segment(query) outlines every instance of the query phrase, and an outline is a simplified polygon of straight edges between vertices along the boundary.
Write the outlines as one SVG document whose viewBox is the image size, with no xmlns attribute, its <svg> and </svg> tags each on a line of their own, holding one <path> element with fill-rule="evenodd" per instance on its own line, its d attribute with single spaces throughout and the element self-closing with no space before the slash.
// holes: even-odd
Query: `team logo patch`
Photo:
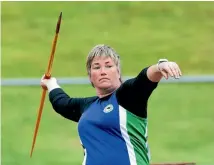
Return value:
<svg viewBox="0 0 214 165">
<path fill-rule="evenodd" d="M 103 111 L 104 113 L 108 113 L 112 111 L 113 110 L 113 106 L 114 105 L 110 104 L 106 106 Z"/>
</svg>

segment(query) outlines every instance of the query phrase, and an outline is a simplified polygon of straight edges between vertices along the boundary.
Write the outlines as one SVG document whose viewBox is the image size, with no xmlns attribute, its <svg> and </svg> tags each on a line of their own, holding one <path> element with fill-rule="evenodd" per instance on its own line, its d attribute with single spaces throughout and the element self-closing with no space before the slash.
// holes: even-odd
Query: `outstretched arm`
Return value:
<svg viewBox="0 0 214 165">
<path fill-rule="evenodd" d="M 165 59 L 166 60 L 159 60 L 158 64 L 153 65 L 148 68 L 147 73 L 147 77 L 153 82 L 159 82 L 163 76 L 167 79 L 169 78 L 170 77 L 168 76 L 173 77 L 177 79 L 180 78 L 180 77 L 182 74 L 180 69 L 178 65 L 174 62 L 169 61 Z"/>
<path fill-rule="evenodd" d="M 176 63 L 172 62 L 169 62 L 165 60 L 164 62 L 159 62 L 159 64 L 152 65 L 149 67 L 144 68 L 136 77 L 128 80 L 123 83 L 117 91 L 117 97 L 119 104 L 125 108 L 126 109 L 138 116 L 145 118 L 147 117 L 147 103 L 148 99 L 153 91 L 157 86 L 159 81 L 160 81 L 163 76 L 164 76 L 167 80 L 169 76 L 174 76 L 172 77 L 178 78 L 181 76 L 181 72 L 179 68 Z"/>
</svg>

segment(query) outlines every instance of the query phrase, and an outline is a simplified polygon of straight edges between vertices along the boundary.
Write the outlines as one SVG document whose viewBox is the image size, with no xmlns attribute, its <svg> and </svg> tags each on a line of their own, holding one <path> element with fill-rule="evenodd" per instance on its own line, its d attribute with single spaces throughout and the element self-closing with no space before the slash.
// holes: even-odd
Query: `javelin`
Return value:
<svg viewBox="0 0 214 165">
<path fill-rule="evenodd" d="M 57 23 L 55 36 L 53 41 L 51 54 L 49 59 L 47 71 L 46 72 L 44 78 L 49 79 L 51 76 L 51 70 L 53 62 L 55 50 L 56 48 L 57 41 L 60 28 L 61 20 L 62 16 L 62 12 L 61 12 Z M 39 108 L 38 113 L 36 124 L 35 130 L 34 133 L 33 141 L 31 149 L 30 157 L 32 157 L 32 155 L 35 144 L 38 131 L 41 118 L 43 108 L 46 94 L 47 89 L 43 88 L 42 96 L 41 99 Z"/>
</svg>

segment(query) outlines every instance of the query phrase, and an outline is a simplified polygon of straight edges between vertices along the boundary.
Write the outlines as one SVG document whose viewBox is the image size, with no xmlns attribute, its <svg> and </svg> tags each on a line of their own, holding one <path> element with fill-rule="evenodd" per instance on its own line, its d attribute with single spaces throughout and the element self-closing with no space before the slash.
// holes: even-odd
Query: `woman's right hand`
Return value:
<svg viewBox="0 0 214 165">
<path fill-rule="evenodd" d="M 60 87 L 59 86 L 57 83 L 57 81 L 55 77 L 46 78 L 46 77 L 44 74 L 41 79 L 40 84 L 41 85 L 43 89 L 50 91 L 53 89 Z"/>
</svg>

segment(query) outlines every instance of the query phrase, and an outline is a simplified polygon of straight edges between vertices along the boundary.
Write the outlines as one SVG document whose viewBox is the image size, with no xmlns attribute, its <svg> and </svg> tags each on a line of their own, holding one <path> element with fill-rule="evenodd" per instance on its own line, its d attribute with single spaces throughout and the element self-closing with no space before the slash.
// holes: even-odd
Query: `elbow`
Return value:
<svg viewBox="0 0 214 165">
<path fill-rule="evenodd" d="M 57 113 L 61 114 L 65 113 L 63 112 L 66 111 L 66 108 L 68 104 L 66 100 L 62 98 L 60 98 L 56 99 L 54 101 L 54 99 L 51 101 L 52 107 Z"/>
<path fill-rule="evenodd" d="M 52 103 L 52 108 L 58 113 L 60 113 L 62 108 L 59 104 L 55 103 Z"/>
</svg>

